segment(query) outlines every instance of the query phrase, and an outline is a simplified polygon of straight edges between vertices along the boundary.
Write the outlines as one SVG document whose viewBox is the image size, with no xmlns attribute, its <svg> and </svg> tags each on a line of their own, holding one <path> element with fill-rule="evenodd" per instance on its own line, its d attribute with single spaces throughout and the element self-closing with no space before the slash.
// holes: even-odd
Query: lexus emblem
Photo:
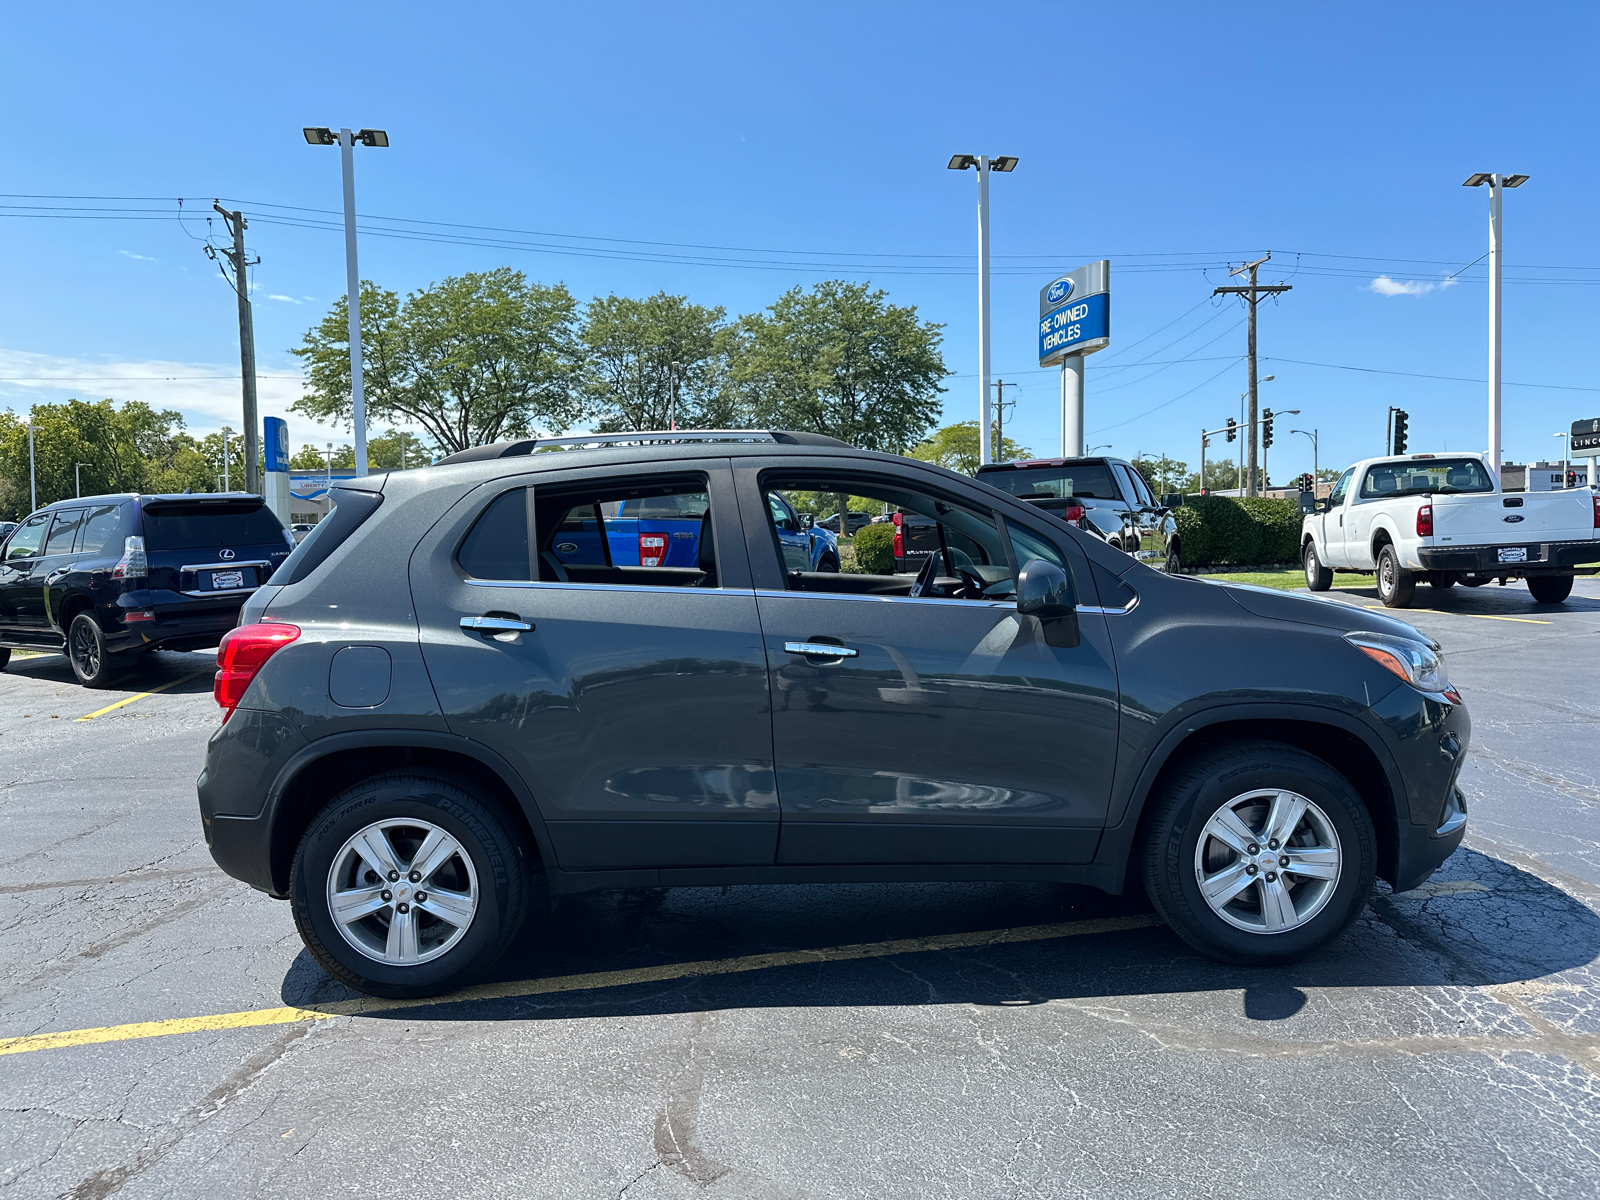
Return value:
<svg viewBox="0 0 1600 1200">
<path fill-rule="evenodd" d="M 234 551 L 230 549 L 224 549 L 220 551 L 219 557 L 226 561 L 232 561 L 236 556 Z"/>
</svg>

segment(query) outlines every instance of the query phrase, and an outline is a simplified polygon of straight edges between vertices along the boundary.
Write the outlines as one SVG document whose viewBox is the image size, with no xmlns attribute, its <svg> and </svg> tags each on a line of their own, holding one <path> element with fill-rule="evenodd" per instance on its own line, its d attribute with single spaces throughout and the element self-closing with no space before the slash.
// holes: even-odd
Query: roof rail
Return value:
<svg viewBox="0 0 1600 1200">
<path fill-rule="evenodd" d="M 440 459 L 435 466 L 527 455 L 549 447 L 584 448 L 635 444 L 722 443 L 745 443 L 768 442 L 792 445 L 810 445 L 848 448 L 848 443 L 824 435 L 806 432 L 775 430 L 660 430 L 577 434 L 472 447 Z"/>
</svg>

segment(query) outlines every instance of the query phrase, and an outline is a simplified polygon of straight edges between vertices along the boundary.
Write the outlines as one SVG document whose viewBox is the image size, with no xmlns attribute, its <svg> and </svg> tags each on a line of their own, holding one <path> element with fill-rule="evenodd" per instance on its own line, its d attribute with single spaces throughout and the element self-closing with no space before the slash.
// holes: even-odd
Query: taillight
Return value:
<svg viewBox="0 0 1600 1200">
<path fill-rule="evenodd" d="M 657 567 L 662 565 L 667 553 L 667 535 L 658 533 L 642 533 L 638 535 L 640 565 L 644 567 Z"/>
<path fill-rule="evenodd" d="M 143 536 L 130 536 L 125 539 L 124 553 L 114 567 L 112 573 L 112 579 L 123 579 L 144 578 L 149 574 Z"/>
<path fill-rule="evenodd" d="M 1080 505 L 1068 505 L 1062 511 L 1062 519 L 1071 524 L 1078 525 L 1086 514 L 1086 509 Z"/>
<path fill-rule="evenodd" d="M 274 622 L 245 625 L 229 631 L 222 639 L 217 652 L 218 669 L 214 678 L 214 699 L 225 711 L 223 719 L 225 723 L 242 699 L 249 685 L 260 669 L 274 653 L 300 636 L 301 630 L 290 623 Z"/>
<path fill-rule="evenodd" d="M 1600 494 L 1593 496 L 1593 527 L 1600 530 Z"/>
<path fill-rule="evenodd" d="M 903 514 L 897 510 L 892 517 L 894 529 L 893 540 L 893 553 L 896 559 L 904 558 L 904 548 L 902 526 Z M 1600 522 L 1600 501 L 1597 501 L 1597 522 Z"/>
<path fill-rule="evenodd" d="M 1433 510 L 1431 504 L 1423 504 L 1417 509 L 1416 522 L 1416 535 L 1420 537 L 1428 537 L 1433 536 L 1434 529 L 1433 520 Z"/>
</svg>

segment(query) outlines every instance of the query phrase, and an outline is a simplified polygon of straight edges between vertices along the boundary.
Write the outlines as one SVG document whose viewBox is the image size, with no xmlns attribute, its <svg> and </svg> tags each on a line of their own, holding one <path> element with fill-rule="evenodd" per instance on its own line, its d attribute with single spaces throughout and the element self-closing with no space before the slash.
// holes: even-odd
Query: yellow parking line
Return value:
<svg viewBox="0 0 1600 1200">
<path fill-rule="evenodd" d="M 202 671 L 192 673 L 149 690 L 130 696 L 96 711 L 75 719 L 78 722 L 90 720 L 130 704 L 138 700 L 163 691 L 206 673 Z"/>
<path fill-rule="evenodd" d="M 641 968 L 479 985 L 441 997 L 401 1000 L 361 999 L 301 1007 L 283 1007 L 83 1029 L 0 1039 L 0 1055 L 190 1033 L 254 1027 L 344 1016 L 369 1015 L 405 1009 L 611 988 L 687 978 L 735 974 L 789 966 L 840 962 L 955 949 L 1030 942 L 1136 929 L 1160 924 L 1159 918 L 1147 914 L 887 941 L 672 964 Z"/>
<path fill-rule="evenodd" d="M 1487 614 L 1465 613 L 1442 610 L 1427 609 L 1419 611 L 1435 612 L 1445 615 L 1469 617 L 1480 619 L 1487 619 L 1548 625 L 1553 623 L 1545 620 L 1512 617 Z M 1374 605 L 1363 605 L 1362 607 L 1373 611 L 1388 612 L 1397 612 L 1384 606 Z"/>
</svg>

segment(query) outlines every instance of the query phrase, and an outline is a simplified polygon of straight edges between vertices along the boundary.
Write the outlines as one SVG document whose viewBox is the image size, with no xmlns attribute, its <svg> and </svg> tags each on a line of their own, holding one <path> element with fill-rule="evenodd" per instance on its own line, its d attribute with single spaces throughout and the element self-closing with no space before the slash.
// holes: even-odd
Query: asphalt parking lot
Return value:
<svg viewBox="0 0 1600 1200">
<path fill-rule="evenodd" d="M 1588 1196 L 1600 1191 L 1600 754 L 1596 746 L 1600 584 L 1583 579 L 1566 606 L 1535 609 L 1522 586 L 1420 591 L 1407 619 L 1440 640 L 1474 717 L 1468 843 L 1418 892 L 1381 895 L 1351 934 L 1312 961 L 1264 972 L 1204 962 L 1134 902 L 1055 885 L 913 885 L 681 889 L 580 897 L 534 917 L 498 975 L 463 998 L 412 1005 L 362 1000 L 327 979 L 302 950 L 287 909 L 216 871 L 202 843 L 192 786 L 215 723 L 208 654 L 165 654 L 109 693 L 79 689 L 61 656 L 16 657 L 0 677 L 0 1197 L 284 1196 L 641 1197 Z M 1339 602 L 1377 606 L 1371 591 L 1335 591 Z"/>
</svg>

